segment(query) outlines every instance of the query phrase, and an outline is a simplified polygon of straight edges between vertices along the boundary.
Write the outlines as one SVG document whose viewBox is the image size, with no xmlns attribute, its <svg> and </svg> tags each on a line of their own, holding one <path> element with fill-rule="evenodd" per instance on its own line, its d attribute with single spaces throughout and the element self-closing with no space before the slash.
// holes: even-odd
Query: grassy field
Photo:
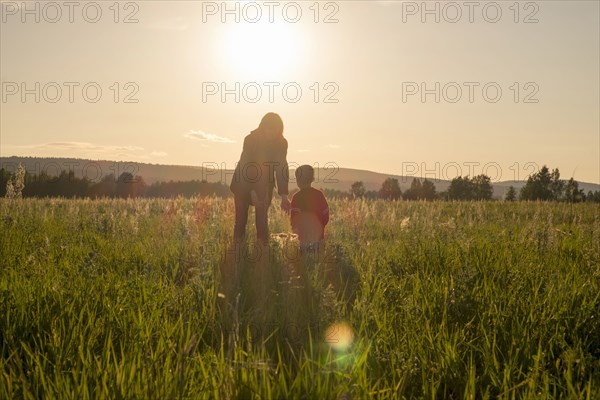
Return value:
<svg viewBox="0 0 600 400">
<path fill-rule="evenodd" d="M 253 233 L 241 247 L 228 243 L 233 223 L 233 201 L 212 199 L 70 201 L 66 200 L 0 200 L 0 398 L 103 398 L 120 399 L 215 398 L 305 398 L 309 399 L 392 398 L 600 398 L 600 209 L 594 204 L 522 203 L 446 203 L 331 201 L 332 220 L 327 229 L 328 245 L 323 253 L 298 257 L 293 238 L 275 234 L 267 249 L 253 244 Z M 290 232 L 286 216 L 271 208 L 271 233 Z"/>
</svg>

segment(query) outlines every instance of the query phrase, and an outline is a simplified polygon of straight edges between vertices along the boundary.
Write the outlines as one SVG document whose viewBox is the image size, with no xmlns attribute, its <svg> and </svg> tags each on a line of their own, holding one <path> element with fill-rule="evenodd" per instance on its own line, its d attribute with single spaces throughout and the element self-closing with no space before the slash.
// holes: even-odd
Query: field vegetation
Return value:
<svg viewBox="0 0 600 400">
<path fill-rule="evenodd" d="M 596 204 L 535 202 L 417 202 L 370 200 L 330 200 L 332 220 L 327 229 L 327 246 L 318 253 L 298 255 L 286 215 L 272 207 L 270 218 L 271 240 L 267 247 L 256 246 L 251 228 L 246 243 L 232 244 L 233 200 L 212 198 L 78 200 L 56 199 L 0 199 L 0 398 L 109 398 L 113 399 L 222 398 L 292 398 L 321 399 L 380 398 L 600 398 L 600 210 Z"/>
</svg>

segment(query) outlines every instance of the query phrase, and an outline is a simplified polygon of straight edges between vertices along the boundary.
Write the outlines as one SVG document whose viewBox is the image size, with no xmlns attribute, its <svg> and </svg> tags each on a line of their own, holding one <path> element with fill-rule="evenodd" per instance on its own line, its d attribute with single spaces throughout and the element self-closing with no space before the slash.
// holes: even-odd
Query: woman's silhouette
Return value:
<svg viewBox="0 0 600 400">
<path fill-rule="evenodd" d="M 235 207 L 235 217 L 234 240 L 241 240 L 245 235 L 249 206 L 254 204 L 256 221 L 257 239 L 262 242 L 268 242 L 268 209 L 271 203 L 276 182 L 278 193 L 281 197 L 281 208 L 285 211 L 289 211 L 290 205 L 288 198 L 289 169 L 286 158 L 288 145 L 287 141 L 283 136 L 283 121 L 277 113 L 267 113 L 262 119 L 257 129 L 245 137 L 241 157 L 235 169 L 230 188 L 234 195 Z"/>
</svg>

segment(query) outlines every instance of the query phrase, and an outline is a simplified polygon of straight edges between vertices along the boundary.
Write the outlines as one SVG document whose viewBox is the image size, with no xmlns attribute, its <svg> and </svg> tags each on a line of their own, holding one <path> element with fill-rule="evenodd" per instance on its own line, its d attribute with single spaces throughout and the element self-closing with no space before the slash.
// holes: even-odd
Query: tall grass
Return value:
<svg viewBox="0 0 600 400">
<path fill-rule="evenodd" d="M 370 398 L 600 398 L 600 211 L 595 205 L 542 203 L 434 203 L 363 201 L 331 201 L 332 221 L 327 230 L 328 245 L 324 253 L 298 256 L 293 238 L 275 235 L 266 247 L 255 246 L 252 228 L 246 243 L 230 243 L 233 214 L 232 201 L 212 199 L 143 200 L 4 200 L 0 200 L 0 398 Z M 290 231 L 286 216 L 273 209 L 270 218 L 272 233 Z M 347 279 L 335 279 L 339 271 Z"/>
</svg>

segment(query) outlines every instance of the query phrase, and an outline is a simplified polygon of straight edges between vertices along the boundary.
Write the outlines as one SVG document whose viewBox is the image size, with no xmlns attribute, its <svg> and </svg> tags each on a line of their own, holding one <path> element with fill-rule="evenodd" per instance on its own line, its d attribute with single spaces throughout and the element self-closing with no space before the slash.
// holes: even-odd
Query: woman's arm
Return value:
<svg viewBox="0 0 600 400">
<path fill-rule="evenodd" d="M 288 212 L 290 208 L 290 203 L 288 197 L 289 191 L 288 187 L 289 183 L 289 167 L 286 159 L 287 155 L 288 143 L 286 139 L 283 139 L 283 143 L 280 152 L 279 159 L 275 168 L 276 181 L 277 185 L 278 193 L 281 197 L 281 206 L 282 210 Z"/>
<path fill-rule="evenodd" d="M 288 188 L 289 182 L 289 167 L 286 159 L 287 157 L 288 143 L 286 139 L 283 139 L 283 144 L 282 144 L 275 168 L 276 182 L 277 184 L 278 194 L 282 196 L 282 202 L 285 196 L 285 200 L 289 202 L 287 199 L 287 195 L 289 194 Z"/>
</svg>

